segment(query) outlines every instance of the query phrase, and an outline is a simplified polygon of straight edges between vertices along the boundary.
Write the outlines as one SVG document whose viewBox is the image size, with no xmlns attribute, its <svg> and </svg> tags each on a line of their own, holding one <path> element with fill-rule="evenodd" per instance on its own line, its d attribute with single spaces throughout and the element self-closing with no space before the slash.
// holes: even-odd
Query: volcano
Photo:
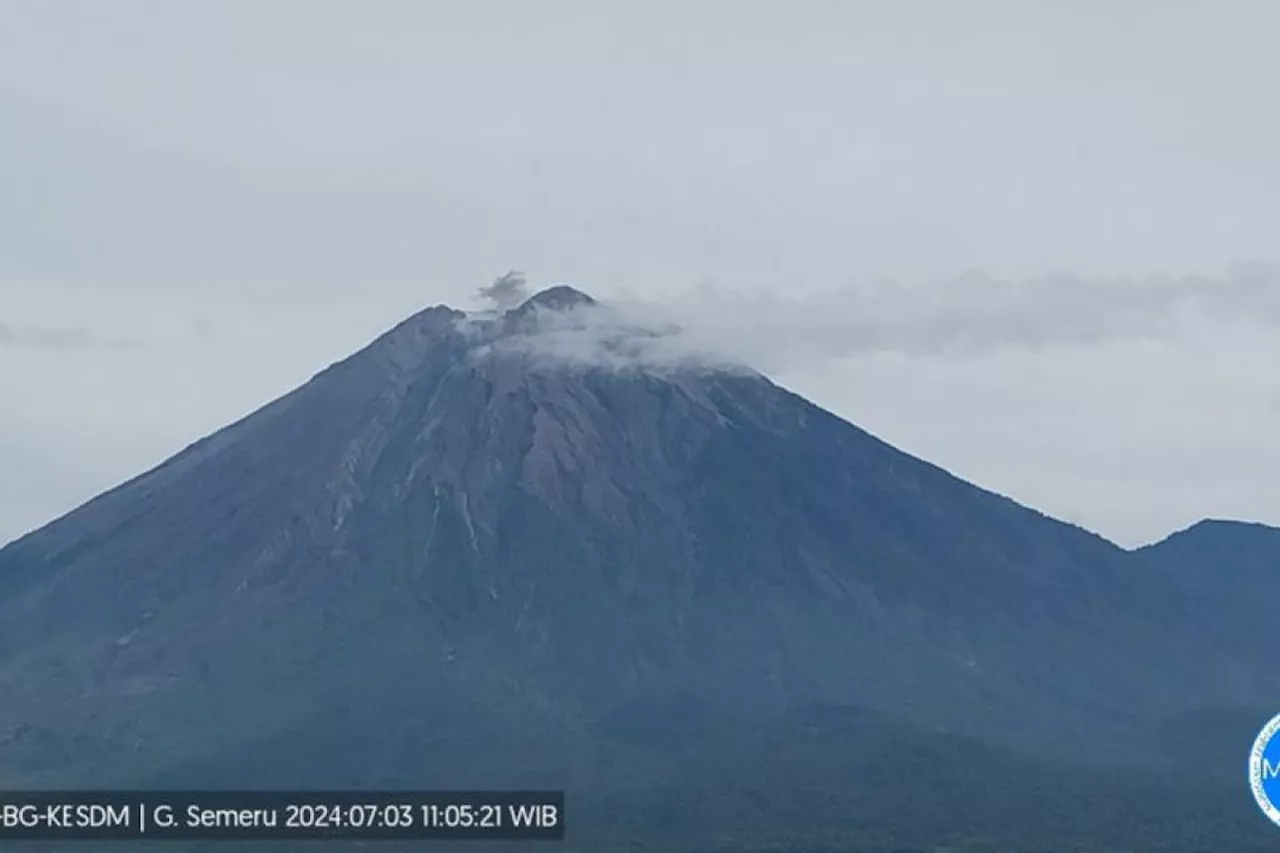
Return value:
<svg viewBox="0 0 1280 853">
<path fill-rule="evenodd" d="M 1032 780 L 1046 766 L 1139 773 L 1152 747 L 1138 733 L 1210 709 L 1263 707 L 1280 697 L 1280 672 L 1222 637 L 1224 620 L 1185 578 L 1214 569 L 1202 553 L 1179 547 L 1176 573 L 1154 551 L 1135 553 L 952 476 L 804 400 L 751 369 L 686 349 L 677 328 L 653 329 L 570 287 L 556 287 L 507 312 L 467 313 L 440 305 L 418 313 L 301 387 L 0 551 L 0 782 L 31 785 L 554 786 L 584 791 L 656 788 L 698 776 L 712 801 L 732 801 L 728 779 L 826 779 L 831 791 L 858 790 L 871 811 L 896 783 L 854 781 L 871 766 L 885 777 L 915 754 L 945 777 L 950 748 L 965 773 Z M 680 823 L 631 811 L 601 821 L 631 826 Z M 1275 539 L 1251 545 L 1251 561 L 1276 561 Z M 812 733 L 832 733 L 815 754 Z"/>
</svg>

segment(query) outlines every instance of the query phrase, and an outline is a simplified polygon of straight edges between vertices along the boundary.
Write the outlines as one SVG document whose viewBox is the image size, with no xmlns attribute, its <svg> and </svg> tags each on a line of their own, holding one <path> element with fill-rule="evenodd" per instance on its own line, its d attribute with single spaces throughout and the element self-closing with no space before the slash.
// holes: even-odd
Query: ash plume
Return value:
<svg viewBox="0 0 1280 853">
<path fill-rule="evenodd" d="M 504 311 L 515 307 L 524 301 L 529 295 L 528 291 L 527 278 L 523 272 L 513 270 L 495 279 L 492 284 L 478 288 L 477 295 L 492 306 L 495 310 Z"/>
</svg>

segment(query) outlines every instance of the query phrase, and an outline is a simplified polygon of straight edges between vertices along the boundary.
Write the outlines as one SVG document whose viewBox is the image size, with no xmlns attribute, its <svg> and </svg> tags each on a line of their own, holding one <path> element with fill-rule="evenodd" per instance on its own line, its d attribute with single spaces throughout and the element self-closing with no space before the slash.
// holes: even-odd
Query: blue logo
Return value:
<svg viewBox="0 0 1280 853">
<path fill-rule="evenodd" d="M 1280 714 L 1269 721 L 1256 738 L 1250 755 L 1249 766 L 1249 776 L 1250 786 L 1257 804 L 1266 816 L 1274 823 L 1280 826 L 1280 735 Z"/>
</svg>

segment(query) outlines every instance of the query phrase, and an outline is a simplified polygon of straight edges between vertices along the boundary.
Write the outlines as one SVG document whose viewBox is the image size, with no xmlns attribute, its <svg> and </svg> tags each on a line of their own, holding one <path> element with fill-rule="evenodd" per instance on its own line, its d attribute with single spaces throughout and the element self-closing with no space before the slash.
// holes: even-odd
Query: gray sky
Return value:
<svg viewBox="0 0 1280 853">
<path fill-rule="evenodd" d="M 1271 106 L 1280 69 L 1280 6 L 1269 2 L 683 2 L 243 2 L 0 0 L 0 516 L 0 541 L 38 525 L 295 385 L 419 307 L 444 301 L 460 305 L 509 267 L 527 270 L 533 285 L 569 281 L 601 297 L 661 304 L 725 352 L 749 358 L 790 386 L 891 441 L 980 483 L 1128 544 L 1148 540 L 1210 514 L 1280 522 L 1280 275 L 1266 262 L 1280 258 L 1280 116 Z"/>
</svg>

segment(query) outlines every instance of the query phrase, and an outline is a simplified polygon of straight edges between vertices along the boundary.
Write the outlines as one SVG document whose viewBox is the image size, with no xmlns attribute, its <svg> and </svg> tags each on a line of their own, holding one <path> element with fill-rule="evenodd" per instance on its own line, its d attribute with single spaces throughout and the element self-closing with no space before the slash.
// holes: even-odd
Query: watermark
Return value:
<svg viewBox="0 0 1280 853">
<path fill-rule="evenodd" d="M 1249 761 L 1249 782 L 1254 797 L 1259 807 L 1272 822 L 1280 826 L 1280 714 L 1268 722 L 1258 735 L 1253 745 Z"/>
<path fill-rule="evenodd" d="M 478 839 L 563 840 L 565 836 L 563 791 L 290 791 L 120 792 L 116 791 L 0 792 L 0 843 L 14 840 L 139 839 L 255 841 L 320 839 L 377 840 Z"/>
</svg>

